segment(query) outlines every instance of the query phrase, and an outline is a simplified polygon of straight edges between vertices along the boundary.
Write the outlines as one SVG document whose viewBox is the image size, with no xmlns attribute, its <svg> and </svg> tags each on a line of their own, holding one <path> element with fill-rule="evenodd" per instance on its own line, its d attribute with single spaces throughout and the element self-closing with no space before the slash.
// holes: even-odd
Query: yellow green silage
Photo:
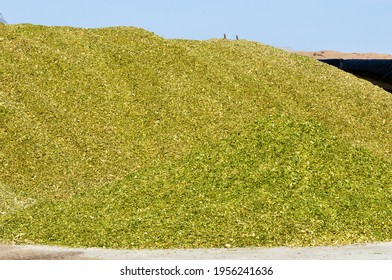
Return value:
<svg viewBox="0 0 392 280">
<path fill-rule="evenodd" d="M 98 246 L 122 248 L 150 248 L 244 246 L 317 245 L 392 240 L 392 160 L 392 95 L 369 83 L 322 63 L 255 42 L 220 40 L 197 41 L 164 39 L 142 29 L 127 27 L 88 29 L 26 25 L 2 25 L 0 32 L 0 241 L 7 242 L 51 244 L 74 246 Z"/>
</svg>

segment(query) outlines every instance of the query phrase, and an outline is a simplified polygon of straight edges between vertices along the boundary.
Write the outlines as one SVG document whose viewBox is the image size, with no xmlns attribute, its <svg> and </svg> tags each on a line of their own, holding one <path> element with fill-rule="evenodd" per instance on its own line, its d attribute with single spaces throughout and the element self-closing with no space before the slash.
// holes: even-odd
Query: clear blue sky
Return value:
<svg viewBox="0 0 392 280">
<path fill-rule="evenodd" d="M 133 26 L 141 27 L 166 38 L 207 39 L 223 37 L 223 33 L 227 34 L 229 38 L 234 38 L 238 34 L 240 38 L 260 42 L 282 48 L 291 48 L 295 50 L 334 50 L 350 52 L 375 52 L 392 54 L 392 0 L 235 0 L 136 0 L 0 0 L 0 10 L 8 24 L 29 23 L 47 25 L 62 25 L 82 27 Z"/>
</svg>

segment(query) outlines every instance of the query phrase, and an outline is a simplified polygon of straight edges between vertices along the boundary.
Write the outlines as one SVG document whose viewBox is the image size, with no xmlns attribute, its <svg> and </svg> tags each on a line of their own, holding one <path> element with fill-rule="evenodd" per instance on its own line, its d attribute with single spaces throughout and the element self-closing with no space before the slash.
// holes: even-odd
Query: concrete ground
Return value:
<svg viewBox="0 0 392 280">
<path fill-rule="evenodd" d="M 21 245 L 0 245 L 0 260 L 28 260 L 32 259 L 45 260 L 86 260 L 90 259 L 97 260 L 162 260 L 166 259 L 171 260 L 235 260 L 239 259 L 260 260 L 392 260 L 392 241 L 387 243 L 359 244 L 343 246 L 327 247 L 310 247 L 290 248 L 286 247 L 270 248 L 241 248 L 219 249 L 190 249 L 184 250 L 180 249 L 172 250 L 122 250 L 91 248 L 85 249 L 66 248 L 51 246 Z"/>
</svg>

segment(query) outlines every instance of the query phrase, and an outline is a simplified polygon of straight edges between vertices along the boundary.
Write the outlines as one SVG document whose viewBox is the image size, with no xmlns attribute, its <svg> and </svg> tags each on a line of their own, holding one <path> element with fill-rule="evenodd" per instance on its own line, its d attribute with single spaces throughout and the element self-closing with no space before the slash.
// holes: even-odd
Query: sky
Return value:
<svg viewBox="0 0 392 280">
<path fill-rule="evenodd" d="M 26 23 L 54 26 L 71 26 L 87 28 L 97 28 L 113 26 L 132 26 L 144 28 L 162 37 L 204 40 L 214 38 L 222 38 L 225 33 L 229 39 L 234 39 L 237 34 L 240 39 L 255 41 L 285 49 L 309 51 L 332 50 L 347 52 L 372 52 L 392 54 L 392 0 L 181 0 L 44 0 L 0 0 L 0 12 L 9 24 Z"/>
</svg>

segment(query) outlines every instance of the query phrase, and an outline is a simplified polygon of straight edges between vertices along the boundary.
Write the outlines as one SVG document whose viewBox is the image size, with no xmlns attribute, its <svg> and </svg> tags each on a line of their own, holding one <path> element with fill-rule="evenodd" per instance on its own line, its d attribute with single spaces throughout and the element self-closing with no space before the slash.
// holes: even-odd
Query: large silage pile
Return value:
<svg viewBox="0 0 392 280">
<path fill-rule="evenodd" d="M 322 63 L 254 42 L 221 40 L 196 41 L 164 39 L 139 28 L 83 29 L 26 25 L 5 25 L 0 27 L 0 131 L 1 151 L 0 194 L 2 198 L 0 238 L 3 242 L 130 248 L 224 247 L 339 244 L 358 242 L 391 240 L 392 216 L 391 163 L 392 95 L 367 82 Z"/>
</svg>

